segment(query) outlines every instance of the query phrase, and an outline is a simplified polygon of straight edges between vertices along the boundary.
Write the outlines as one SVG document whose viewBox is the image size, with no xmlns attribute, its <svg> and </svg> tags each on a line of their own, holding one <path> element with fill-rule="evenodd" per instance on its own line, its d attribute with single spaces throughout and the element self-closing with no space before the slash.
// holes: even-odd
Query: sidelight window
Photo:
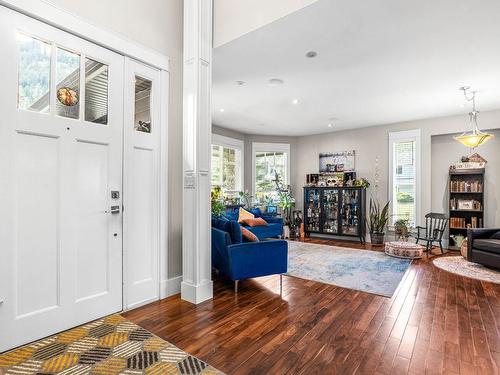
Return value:
<svg viewBox="0 0 500 375">
<path fill-rule="evenodd" d="M 135 116 L 134 127 L 136 131 L 147 133 L 151 133 L 151 101 L 152 85 L 152 81 L 138 76 L 135 76 Z"/>
</svg>

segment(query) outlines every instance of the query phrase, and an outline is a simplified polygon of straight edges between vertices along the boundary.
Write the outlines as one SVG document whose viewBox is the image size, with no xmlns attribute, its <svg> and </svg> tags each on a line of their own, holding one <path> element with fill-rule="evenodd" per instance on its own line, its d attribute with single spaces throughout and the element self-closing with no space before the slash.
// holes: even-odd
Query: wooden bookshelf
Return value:
<svg viewBox="0 0 500 375">
<path fill-rule="evenodd" d="M 484 228 L 484 169 L 469 169 L 465 170 L 450 170 L 449 177 L 449 240 L 450 248 L 459 249 L 452 245 L 454 242 L 451 236 L 460 234 L 466 237 L 468 228 Z"/>
</svg>

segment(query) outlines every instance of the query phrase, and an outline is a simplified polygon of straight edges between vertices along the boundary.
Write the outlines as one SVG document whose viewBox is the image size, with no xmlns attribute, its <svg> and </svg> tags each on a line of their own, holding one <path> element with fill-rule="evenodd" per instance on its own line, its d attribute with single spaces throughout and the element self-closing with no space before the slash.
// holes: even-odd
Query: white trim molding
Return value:
<svg viewBox="0 0 500 375">
<path fill-rule="evenodd" d="M 38 20 L 110 50 L 163 70 L 169 71 L 169 57 L 133 41 L 119 34 L 103 28 L 79 17 L 64 9 L 58 7 L 48 1 L 42 0 L 0 0 L 1 5 Z"/>
<path fill-rule="evenodd" d="M 256 192 L 255 177 L 256 179 L 255 170 L 255 156 L 256 152 L 283 152 L 287 154 L 287 165 L 286 169 L 287 173 L 283 182 L 285 185 L 290 183 L 290 144 L 284 143 L 265 143 L 253 142 L 252 145 L 252 193 L 254 196 Z"/>
<path fill-rule="evenodd" d="M 213 294 L 213 284 L 211 278 L 211 211 L 210 202 L 211 180 L 211 106 L 212 16 L 212 1 L 202 0 L 184 0 L 184 24 L 183 99 L 183 224 L 182 228 L 183 254 L 183 280 L 181 284 L 181 298 L 192 303 L 197 304 L 212 298 Z"/>
<path fill-rule="evenodd" d="M 237 139 L 224 136 L 216 134 L 212 134 L 212 140 L 210 144 L 238 150 L 239 155 L 237 156 L 236 165 L 236 190 L 243 191 L 244 181 L 244 141 Z"/>
<path fill-rule="evenodd" d="M 410 130 L 393 132 L 389 132 L 388 139 L 388 164 L 389 162 L 388 171 L 388 199 L 390 202 L 390 213 L 393 214 L 393 201 L 394 199 L 393 194 L 394 190 L 393 183 L 394 154 L 393 149 L 394 142 L 407 141 L 415 141 L 416 148 L 415 149 L 415 177 L 416 181 L 415 214 L 415 225 L 420 225 L 421 221 L 422 194 L 421 193 L 422 180 L 421 161 L 422 154 L 421 150 L 422 146 L 421 137 L 421 129 Z"/>
</svg>

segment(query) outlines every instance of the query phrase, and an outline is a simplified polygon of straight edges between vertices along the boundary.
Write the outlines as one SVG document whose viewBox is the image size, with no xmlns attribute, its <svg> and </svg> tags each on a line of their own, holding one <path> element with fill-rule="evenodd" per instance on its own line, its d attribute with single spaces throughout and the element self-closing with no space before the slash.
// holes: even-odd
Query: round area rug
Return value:
<svg viewBox="0 0 500 375">
<path fill-rule="evenodd" d="M 465 259 L 461 256 L 455 256 L 451 257 L 442 257 L 432 260 L 435 266 L 446 271 L 466 277 L 489 282 L 500 284 L 500 272 L 483 266 L 479 264 L 470 262 Z"/>
</svg>

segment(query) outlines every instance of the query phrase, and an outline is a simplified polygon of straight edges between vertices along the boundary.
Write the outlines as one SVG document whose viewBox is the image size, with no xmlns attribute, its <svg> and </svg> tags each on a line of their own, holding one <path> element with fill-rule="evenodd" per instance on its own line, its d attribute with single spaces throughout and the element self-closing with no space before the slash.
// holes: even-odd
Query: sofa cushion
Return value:
<svg viewBox="0 0 500 375">
<path fill-rule="evenodd" d="M 267 226 L 268 224 L 263 218 L 257 217 L 256 218 L 250 219 L 245 219 L 243 222 L 243 224 L 251 227 L 262 226 Z"/>
<path fill-rule="evenodd" d="M 241 228 L 237 221 L 229 220 L 225 217 L 212 217 L 212 227 L 219 229 L 226 232 L 230 235 L 232 245 L 233 244 L 237 244 L 242 243 L 242 239 Z"/>
<path fill-rule="evenodd" d="M 241 227 L 241 231 L 243 239 L 249 242 L 259 242 L 259 240 L 256 235 L 251 232 L 247 229 L 243 227 Z"/>
<path fill-rule="evenodd" d="M 255 207 L 257 208 L 253 208 L 248 211 L 253 214 L 255 218 L 260 218 L 262 215 L 262 213 L 259 207 Z"/>
<path fill-rule="evenodd" d="M 246 210 L 241 207 L 240 206 L 238 220 L 239 223 L 243 223 L 244 220 L 249 219 L 253 219 L 255 216 L 253 214 Z"/>
<path fill-rule="evenodd" d="M 500 240 L 500 231 L 498 231 L 489 238 L 491 239 L 495 239 Z"/>
<path fill-rule="evenodd" d="M 281 236 L 283 233 L 283 227 L 281 224 L 277 223 L 267 223 L 269 224 L 265 226 L 247 227 L 245 228 L 255 234 L 260 240 L 268 238 L 273 238 Z"/>
<path fill-rule="evenodd" d="M 239 212 L 237 211 L 228 211 L 225 213 L 225 217 L 230 220 L 238 221 Z"/>
<path fill-rule="evenodd" d="M 229 220 L 227 225 L 226 223 L 226 230 L 229 234 L 231 238 L 232 242 L 232 244 L 237 244 L 242 243 L 242 233 L 240 224 L 237 221 Z"/>
<path fill-rule="evenodd" d="M 488 252 L 499 254 L 500 254 L 500 239 L 475 239 L 473 242 L 473 248 Z"/>
</svg>

